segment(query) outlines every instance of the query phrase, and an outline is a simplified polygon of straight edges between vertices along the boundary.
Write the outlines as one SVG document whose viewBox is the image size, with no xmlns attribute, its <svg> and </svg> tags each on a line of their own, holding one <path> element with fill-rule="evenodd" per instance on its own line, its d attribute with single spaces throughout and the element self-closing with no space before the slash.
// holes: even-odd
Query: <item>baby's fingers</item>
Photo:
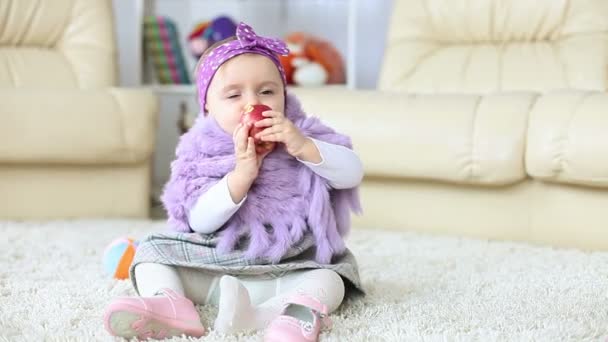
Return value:
<svg viewBox="0 0 608 342">
<path fill-rule="evenodd" d="M 261 114 L 265 117 L 283 118 L 284 116 L 283 112 L 275 111 L 269 110 L 271 111 L 266 111 Z"/>
<path fill-rule="evenodd" d="M 250 136 L 247 140 L 247 148 L 246 152 L 248 157 L 252 157 L 256 155 L 255 144 L 254 139 L 251 137 Z"/>
<path fill-rule="evenodd" d="M 247 150 L 247 140 L 248 134 L 250 127 L 249 125 L 243 125 L 241 124 L 237 129 L 235 132 L 235 140 L 236 150 L 240 152 L 243 152 Z"/>
<path fill-rule="evenodd" d="M 273 118 L 267 118 L 258 121 L 254 123 L 254 126 L 259 127 L 268 127 L 273 125 L 275 121 Z"/>
<path fill-rule="evenodd" d="M 240 128 L 242 127 L 242 123 L 239 123 L 235 128 L 233 132 L 233 141 L 235 141 Z"/>
</svg>

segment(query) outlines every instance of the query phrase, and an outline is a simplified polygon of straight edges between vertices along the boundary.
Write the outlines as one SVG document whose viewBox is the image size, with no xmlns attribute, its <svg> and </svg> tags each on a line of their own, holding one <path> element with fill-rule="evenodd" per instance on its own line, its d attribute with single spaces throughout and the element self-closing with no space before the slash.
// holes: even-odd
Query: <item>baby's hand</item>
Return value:
<svg viewBox="0 0 608 342">
<path fill-rule="evenodd" d="M 280 142 L 284 144 L 287 152 L 294 157 L 299 157 L 308 139 L 300 131 L 282 112 L 274 111 L 266 111 L 262 114 L 267 118 L 259 121 L 254 124 L 257 127 L 268 127 L 256 134 L 255 138 L 262 141 L 273 142 Z"/>
<path fill-rule="evenodd" d="M 233 139 L 235 147 L 235 156 L 236 162 L 235 169 L 235 173 L 244 179 L 252 182 L 258 175 L 259 169 L 265 156 L 269 153 L 269 151 L 260 154 L 256 153 L 255 143 L 253 138 L 248 136 L 248 133 L 251 127 L 251 124 L 248 125 L 240 124 L 234 130 Z"/>
</svg>

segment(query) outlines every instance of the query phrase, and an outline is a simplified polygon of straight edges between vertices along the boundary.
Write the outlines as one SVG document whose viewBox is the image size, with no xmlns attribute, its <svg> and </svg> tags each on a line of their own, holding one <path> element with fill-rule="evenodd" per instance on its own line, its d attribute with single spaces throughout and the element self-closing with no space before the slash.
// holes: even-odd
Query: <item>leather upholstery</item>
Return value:
<svg viewBox="0 0 608 342">
<path fill-rule="evenodd" d="M 21 89 L 0 90 L 0 97 L 6 100 L 0 102 L 1 121 L 0 136 L 5 141 L 0 146 L 0 163 L 18 163 L 79 164 L 138 163 L 149 159 L 153 151 L 156 125 L 154 120 L 150 120 L 150 113 L 154 113 L 157 99 L 147 91 L 116 88 L 107 88 L 96 90 L 72 90 L 34 89 L 25 91 Z M 73 99 L 67 107 L 66 99 Z"/>
<path fill-rule="evenodd" d="M 142 90 L 129 90 L 116 87 L 117 75 L 117 54 L 113 29 L 112 4 L 111 0 L 1 0 L 0 8 L 0 218 L 27 219 L 94 217 L 144 217 L 148 215 L 150 199 L 151 157 L 153 153 L 157 120 L 158 102 L 151 92 Z"/>
<path fill-rule="evenodd" d="M 111 86 L 116 84 L 117 78 L 116 53 L 113 26 L 111 0 L 63 0 L 49 1 L 27 0 L 2 0 L 0 4 L 0 87 L 29 87 L 78 88 L 84 89 Z"/>
<path fill-rule="evenodd" d="M 417 94 L 404 92 L 351 90 L 331 87 L 322 89 L 308 88 L 291 89 L 300 99 L 309 114 L 316 115 L 336 129 L 351 136 L 355 149 L 362 159 L 365 171 L 361 192 L 364 215 L 353 220 L 355 226 L 452 234 L 463 236 L 515 240 L 589 249 L 608 249 L 608 220 L 604 212 L 608 205 L 608 134 L 608 93 L 578 90 L 549 91 L 545 94 L 525 92 L 497 92 L 490 94 Z"/>
<path fill-rule="evenodd" d="M 541 97 L 530 115 L 526 162 L 528 173 L 535 178 L 550 182 L 577 184 L 604 188 L 608 188 L 608 95 L 604 92 L 581 92 L 569 91 L 556 93 Z"/>
<path fill-rule="evenodd" d="M 428 93 L 445 92 L 485 93 L 496 91 L 542 91 L 564 88 L 573 88 L 589 90 L 605 90 L 608 77 L 608 2 L 600 0 L 566 1 L 544 0 L 535 1 L 521 0 L 466 0 L 458 1 L 436 0 L 395 0 L 380 81 L 380 89 Z"/>
<path fill-rule="evenodd" d="M 315 89 L 293 89 L 308 112 L 319 116 L 333 126 L 341 129 L 352 137 L 356 149 L 363 161 L 366 175 L 395 178 L 416 178 L 438 180 L 448 182 L 495 186 L 520 182 L 526 178 L 524 156 L 528 117 L 536 98 L 532 93 L 499 93 L 491 95 L 421 95 L 374 91 L 355 91 L 338 88 L 329 89 L 319 92 Z"/>
</svg>

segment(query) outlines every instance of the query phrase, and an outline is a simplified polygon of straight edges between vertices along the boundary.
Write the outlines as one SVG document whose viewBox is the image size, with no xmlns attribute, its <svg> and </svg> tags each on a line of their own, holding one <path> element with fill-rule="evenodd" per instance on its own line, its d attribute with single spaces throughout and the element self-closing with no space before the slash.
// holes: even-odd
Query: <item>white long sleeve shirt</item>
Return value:
<svg viewBox="0 0 608 342">
<path fill-rule="evenodd" d="M 322 160 L 317 164 L 299 160 L 317 174 L 328 180 L 330 185 L 336 189 L 345 189 L 357 186 L 363 178 L 363 168 L 359 157 L 351 150 L 343 146 L 332 144 L 317 140 L 311 139 L 319 150 Z M 221 180 L 200 196 L 189 212 L 189 224 L 193 231 L 208 234 L 215 232 L 237 211 L 247 198 L 247 195 L 238 203 L 234 203 L 229 191 L 227 178 L 223 176 Z"/>
</svg>

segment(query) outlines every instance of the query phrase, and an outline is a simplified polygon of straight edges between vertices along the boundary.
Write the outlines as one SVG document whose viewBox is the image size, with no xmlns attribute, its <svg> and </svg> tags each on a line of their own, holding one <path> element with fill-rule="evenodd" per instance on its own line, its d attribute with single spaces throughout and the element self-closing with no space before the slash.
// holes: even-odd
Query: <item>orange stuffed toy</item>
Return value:
<svg viewBox="0 0 608 342">
<path fill-rule="evenodd" d="M 289 54 L 284 56 L 283 55 L 279 55 L 280 61 L 284 69 L 286 78 L 288 84 L 294 84 L 293 79 L 294 67 L 293 62 L 294 58 L 299 57 L 297 53 L 295 51 L 296 49 L 290 44 L 288 44 L 289 50 L 290 50 Z"/>
<path fill-rule="evenodd" d="M 319 64 L 326 72 L 326 77 L 322 78 L 323 83 L 332 84 L 336 84 L 345 83 L 345 71 L 343 59 L 337 49 L 329 42 L 305 33 L 300 32 L 296 32 L 287 36 L 285 40 L 291 50 L 289 56 L 281 56 L 281 62 L 285 70 L 288 84 L 299 83 L 294 80 L 294 74 L 300 65 L 312 69 L 313 64 Z M 322 75 L 315 74 L 320 81 Z M 303 59 L 308 61 L 308 63 L 302 63 Z"/>
</svg>

